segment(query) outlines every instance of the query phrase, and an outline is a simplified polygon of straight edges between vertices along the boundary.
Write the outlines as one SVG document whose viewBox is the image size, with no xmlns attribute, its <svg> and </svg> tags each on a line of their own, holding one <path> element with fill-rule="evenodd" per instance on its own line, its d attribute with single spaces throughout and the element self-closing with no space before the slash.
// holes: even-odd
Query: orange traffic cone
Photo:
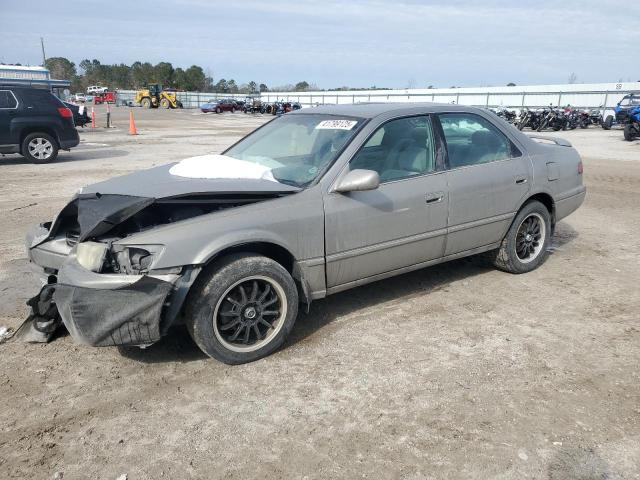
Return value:
<svg viewBox="0 0 640 480">
<path fill-rule="evenodd" d="M 138 135 L 137 130 L 135 124 L 134 116 L 133 111 L 134 110 L 130 109 L 129 129 L 129 135 Z"/>
</svg>

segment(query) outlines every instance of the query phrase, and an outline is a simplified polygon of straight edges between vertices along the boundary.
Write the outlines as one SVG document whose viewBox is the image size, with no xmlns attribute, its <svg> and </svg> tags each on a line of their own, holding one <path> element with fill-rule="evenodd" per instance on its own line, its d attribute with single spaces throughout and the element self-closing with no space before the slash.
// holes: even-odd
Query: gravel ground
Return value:
<svg viewBox="0 0 640 480">
<path fill-rule="evenodd" d="M 582 209 L 558 224 L 549 261 L 533 273 L 515 276 L 487 268 L 475 260 L 461 260 L 354 289 L 314 303 L 309 314 L 300 317 L 285 348 L 264 360 L 233 368 L 203 357 L 182 328 L 149 349 L 84 348 L 64 336 L 45 346 L 8 342 L 0 344 L 0 478 L 51 479 L 56 472 L 64 472 L 64 479 L 113 479 L 126 472 L 129 479 L 401 478 L 406 479 L 472 478 L 640 479 L 640 288 L 640 142 L 624 142 L 620 131 L 589 130 L 561 132 L 583 155 L 588 193 Z M 78 187 L 117 175 L 197 154 L 217 152 L 271 117 L 238 114 L 204 115 L 191 111 L 135 111 L 140 136 L 127 136 L 127 110 L 114 107 L 115 129 L 82 130 L 82 144 L 50 165 L 34 166 L 13 155 L 0 160 L 0 325 L 16 329 L 26 315 L 25 300 L 39 288 L 25 257 L 23 238 L 28 225 L 52 218 Z M 104 122 L 103 108 L 98 109 L 99 124 Z"/>
</svg>

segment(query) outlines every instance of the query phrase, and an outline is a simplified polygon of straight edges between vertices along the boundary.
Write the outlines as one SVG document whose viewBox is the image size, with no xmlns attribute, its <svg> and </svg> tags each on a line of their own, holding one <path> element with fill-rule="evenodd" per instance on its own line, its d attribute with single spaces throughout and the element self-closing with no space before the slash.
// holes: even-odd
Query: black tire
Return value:
<svg viewBox="0 0 640 480">
<path fill-rule="evenodd" d="M 203 272 L 194 285 L 187 301 L 185 316 L 185 322 L 194 341 L 205 354 L 224 363 L 232 365 L 247 363 L 260 359 L 272 353 L 282 346 L 294 325 L 298 309 L 298 294 L 295 283 L 286 269 L 272 259 L 254 254 L 247 253 L 230 255 L 222 259 L 208 271 Z M 265 330 L 262 338 L 256 336 L 254 327 L 263 325 L 263 313 L 268 314 L 258 301 L 269 292 L 277 299 L 275 303 L 277 310 L 279 316 L 274 320 L 271 327 Z M 271 287 L 266 289 L 266 285 L 258 297 L 250 290 L 251 295 L 245 295 L 244 288 L 242 297 L 233 299 L 232 310 L 240 309 L 236 312 L 223 310 L 226 301 L 231 307 L 229 298 L 247 283 L 254 285 L 259 281 Z M 253 343 L 241 343 L 248 331 L 249 337 L 257 337 Z M 274 298 L 267 297 L 268 301 L 264 303 L 265 309 Z M 252 318 L 247 313 L 255 303 Z M 227 324 L 221 323 L 223 318 L 232 318 Z M 240 329 L 241 336 L 236 332 Z"/>
<path fill-rule="evenodd" d="M 236 111 L 235 107 L 233 107 L 232 106 L 231 113 L 235 113 Z"/>
<path fill-rule="evenodd" d="M 551 231 L 551 215 L 545 206 L 541 203 L 537 201 L 530 201 L 521 208 L 504 238 L 499 248 L 492 252 L 488 252 L 486 256 L 491 260 L 494 266 L 501 270 L 511 273 L 518 274 L 530 272 L 540 266 L 546 259 L 548 255 L 547 249 L 550 243 Z M 525 227 L 524 221 L 533 218 L 544 223 L 544 231 L 540 233 L 540 240 L 542 243 L 535 247 L 535 256 L 523 259 L 521 255 L 517 252 L 516 247 L 523 238 L 519 235 L 520 227 Z"/>
<path fill-rule="evenodd" d="M 24 138 L 21 147 L 21 154 L 28 160 L 33 163 L 43 164 L 55 161 L 57 159 L 59 148 L 55 139 L 48 134 L 44 133 L 31 133 Z"/>
<path fill-rule="evenodd" d="M 613 120 L 614 120 L 612 115 L 608 115 L 602 124 L 602 128 L 605 130 L 610 130 L 613 124 Z"/>
<path fill-rule="evenodd" d="M 636 135 L 636 131 L 634 127 L 630 124 L 626 124 L 624 127 L 623 135 L 625 140 L 628 141 L 632 141 L 635 139 Z"/>
<path fill-rule="evenodd" d="M 222 113 L 222 109 L 219 107 L 217 107 L 215 111 L 215 113 L 220 114 Z"/>
<path fill-rule="evenodd" d="M 144 108 L 152 108 L 152 103 L 150 99 L 151 98 L 146 97 L 141 100 L 141 107 Z"/>
</svg>

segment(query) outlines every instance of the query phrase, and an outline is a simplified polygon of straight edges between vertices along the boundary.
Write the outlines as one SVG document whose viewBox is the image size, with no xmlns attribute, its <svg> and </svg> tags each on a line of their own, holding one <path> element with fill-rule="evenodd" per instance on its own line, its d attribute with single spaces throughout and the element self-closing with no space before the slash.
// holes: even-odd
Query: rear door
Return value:
<svg viewBox="0 0 640 480">
<path fill-rule="evenodd" d="M 449 191 L 448 233 L 445 254 L 450 255 L 487 246 L 501 241 L 519 207 L 529 192 L 532 172 L 531 162 L 501 130 L 484 116 L 472 113 L 446 113 L 438 115 L 442 133 L 446 142 L 448 165 L 447 180 Z"/>
<path fill-rule="evenodd" d="M 447 204 L 446 172 L 438 168 L 432 123 L 429 116 L 422 115 L 391 120 L 377 129 L 351 160 L 348 168 L 374 170 L 379 173 L 381 183 L 376 190 L 344 193 L 331 192 L 325 195 L 325 229 L 327 286 L 334 289 L 366 279 L 416 265 L 442 256 L 446 232 Z"/>
<path fill-rule="evenodd" d="M 19 139 L 13 137 L 11 125 L 13 119 L 17 116 L 18 108 L 18 100 L 12 91 L 7 89 L 0 89 L 0 146 L 18 145 Z"/>
</svg>

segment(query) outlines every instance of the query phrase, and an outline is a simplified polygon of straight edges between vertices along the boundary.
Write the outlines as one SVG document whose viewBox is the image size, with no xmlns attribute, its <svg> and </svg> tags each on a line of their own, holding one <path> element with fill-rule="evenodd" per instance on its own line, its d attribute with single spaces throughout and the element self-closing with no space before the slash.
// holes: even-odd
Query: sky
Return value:
<svg viewBox="0 0 640 480">
<path fill-rule="evenodd" d="M 171 2 L 139 0 L 78 1 L 24 0 L 0 0 L 0 63 L 41 64 L 40 36 L 44 37 L 47 57 L 65 56 L 78 65 L 83 58 L 98 59 L 101 63 L 170 62 L 176 67 L 202 66 L 215 80 L 234 78 L 238 84 L 253 80 L 271 87 L 305 81 L 324 89 L 344 86 L 409 88 L 504 85 L 511 82 L 521 85 L 566 83 L 573 72 L 579 84 L 640 80 L 640 28 L 640 1 L 576 0 L 505 1 L 501 0 L 393 0 L 326 0 L 317 2 L 302 0 L 229 0 L 225 1 L 187 0 Z"/>
</svg>

